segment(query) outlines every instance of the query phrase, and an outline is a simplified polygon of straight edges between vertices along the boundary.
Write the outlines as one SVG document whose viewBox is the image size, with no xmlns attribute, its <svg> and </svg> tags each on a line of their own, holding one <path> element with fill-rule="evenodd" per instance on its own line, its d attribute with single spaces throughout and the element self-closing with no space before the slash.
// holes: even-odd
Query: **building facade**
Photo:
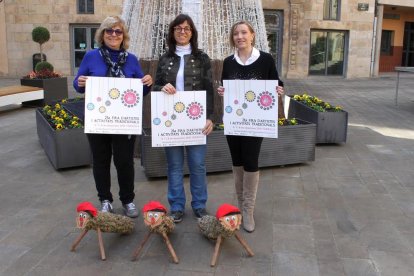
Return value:
<svg viewBox="0 0 414 276">
<path fill-rule="evenodd" d="M 262 0 L 270 51 L 274 55 L 280 74 L 286 78 L 305 78 L 315 76 L 336 76 L 352 78 L 377 76 L 379 73 L 393 71 L 395 66 L 414 66 L 414 0 Z M 51 34 L 50 40 L 44 44 L 43 49 L 48 61 L 54 65 L 56 71 L 68 76 L 75 74 L 84 54 L 96 46 L 93 40 L 94 33 L 103 19 L 109 15 L 121 15 L 123 0 L 76 0 L 72 1 L 60 0 L 0 0 L 0 29 L 6 38 L 0 41 L 0 77 L 21 77 L 33 69 L 33 54 L 39 53 L 39 45 L 32 41 L 31 32 L 34 27 L 41 26 L 48 28 Z"/>
<path fill-rule="evenodd" d="M 378 38 L 377 51 L 379 54 L 379 72 L 386 72 L 393 71 L 396 66 L 405 66 L 414 67 L 414 0 L 379 0 L 379 5 L 377 10 L 378 18 L 382 18 L 382 22 L 379 22 L 379 28 L 382 28 Z"/>
</svg>

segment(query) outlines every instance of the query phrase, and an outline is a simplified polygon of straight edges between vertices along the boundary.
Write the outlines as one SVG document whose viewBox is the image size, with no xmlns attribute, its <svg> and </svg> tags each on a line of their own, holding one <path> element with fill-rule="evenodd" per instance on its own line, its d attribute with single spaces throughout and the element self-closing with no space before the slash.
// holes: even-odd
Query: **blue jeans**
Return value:
<svg viewBox="0 0 414 276">
<path fill-rule="evenodd" d="M 166 147 L 165 150 L 167 159 L 168 171 L 168 200 L 171 207 L 171 211 L 184 211 L 185 207 L 186 199 L 183 180 L 184 148 L 185 148 L 187 156 L 187 162 L 190 173 L 190 189 L 192 197 L 191 205 L 193 209 L 205 208 L 207 199 L 207 195 L 206 172 L 205 163 L 206 145 L 196 145 L 192 146 L 188 146 Z"/>
</svg>

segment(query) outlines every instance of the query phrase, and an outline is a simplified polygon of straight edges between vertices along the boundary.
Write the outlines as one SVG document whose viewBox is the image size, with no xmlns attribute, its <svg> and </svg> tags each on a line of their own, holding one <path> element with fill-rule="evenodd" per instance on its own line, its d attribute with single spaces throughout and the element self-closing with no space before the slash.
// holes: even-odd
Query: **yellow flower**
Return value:
<svg viewBox="0 0 414 276">
<path fill-rule="evenodd" d="M 293 99 L 306 105 L 312 109 L 317 111 L 319 112 L 334 111 L 339 112 L 337 111 L 342 111 L 342 108 L 333 107 L 332 105 L 322 100 L 315 96 L 311 96 L 305 93 L 302 95 L 293 95 Z"/>
<path fill-rule="evenodd" d="M 65 99 L 53 105 L 45 105 L 42 109 L 43 113 L 47 119 L 54 129 L 58 130 L 74 128 L 81 128 L 83 127 L 82 123 L 78 117 L 74 116 L 63 107 L 60 103 L 66 103 L 71 101 Z"/>
</svg>

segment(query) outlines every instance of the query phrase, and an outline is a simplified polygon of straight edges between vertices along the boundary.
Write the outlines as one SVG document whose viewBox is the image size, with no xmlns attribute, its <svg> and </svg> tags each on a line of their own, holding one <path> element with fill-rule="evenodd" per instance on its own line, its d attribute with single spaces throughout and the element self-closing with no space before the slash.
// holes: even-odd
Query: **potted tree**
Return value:
<svg viewBox="0 0 414 276">
<path fill-rule="evenodd" d="M 39 104 L 43 105 L 47 104 L 51 104 L 56 101 L 61 100 L 68 97 L 67 77 L 61 77 L 61 74 L 55 72 L 52 64 L 46 61 L 43 61 L 43 55 L 42 46 L 45 42 L 49 40 L 50 36 L 49 32 L 46 28 L 42 27 L 35 27 L 32 32 L 32 37 L 35 42 L 39 43 L 41 60 L 40 62 L 36 64 L 34 70 L 20 80 L 21 85 L 28 86 L 38 87 L 43 88 L 44 92 L 44 100 L 39 100 L 35 102 L 26 102 L 26 104 Z"/>
<path fill-rule="evenodd" d="M 36 27 L 32 30 L 32 39 L 33 41 L 38 43 L 39 45 L 40 50 L 40 54 L 34 54 L 33 57 L 33 70 L 35 70 L 35 67 L 38 62 L 46 61 L 46 57 L 43 53 L 42 49 L 42 45 L 50 39 L 50 33 L 48 29 L 44 27 L 40 26 Z"/>
</svg>

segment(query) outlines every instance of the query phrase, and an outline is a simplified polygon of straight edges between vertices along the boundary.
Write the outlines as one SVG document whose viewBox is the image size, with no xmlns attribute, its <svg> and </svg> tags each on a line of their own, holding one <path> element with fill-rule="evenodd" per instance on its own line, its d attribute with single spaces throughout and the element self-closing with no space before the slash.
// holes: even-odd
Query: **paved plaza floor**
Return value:
<svg viewBox="0 0 414 276">
<path fill-rule="evenodd" d="M 39 143 L 36 132 L 35 109 L 16 106 L 0 107 L 0 275 L 185 275 L 292 275 L 317 276 L 414 275 L 414 75 L 401 74 L 398 105 L 394 102 L 396 74 L 387 74 L 373 79 L 311 78 L 304 80 L 285 80 L 287 94 L 307 92 L 333 104 L 342 106 L 349 114 L 348 137 L 346 144 L 316 145 L 316 160 L 310 163 L 262 169 L 256 208 L 256 231 L 250 234 L 240 231 L 256 255 L 249 258 L 235 238 L 226 239 L 223 243 L 216 267 L 209 267 L 215 245 L 200 234 L 188 203 L 184 219 L 169 237 L 180 260 L 179 264 L 174 264 L 161 237 L 154 234 L 145 246 L 139 260 L 130 262 L 131 253 L 147 234 L 141 215 L 135 221 L 135 230 L 132 235 L 102 234 L 108 260 L 101 262 L 96 233 L 92 231 L 82 240 L 75 253 L 69 250 L 79 233 L 75 226 L 76 205 L 82 201 L 90 201 L 98 205 L 91 167 L 85 167 L 56 171 L 51 165 Z M 168 206 L 166 198 L 166 178 L 147 179 L 138 159 L 136 159 L 135 202 L 140 208 L 147 200 L 158 200 Z M 207 209 L 212 214 L 222 202 L 236 203 L 231 172 L 208 174 L 209 199 Z M 112 167 L 114 204 L 117 213 L 121 212 L 115 171 Z M 19 83 L 14 79 L 0 79 L 0 87 Z M 188 177 L 186 185 L 188 195 Z"/>
</svg>

